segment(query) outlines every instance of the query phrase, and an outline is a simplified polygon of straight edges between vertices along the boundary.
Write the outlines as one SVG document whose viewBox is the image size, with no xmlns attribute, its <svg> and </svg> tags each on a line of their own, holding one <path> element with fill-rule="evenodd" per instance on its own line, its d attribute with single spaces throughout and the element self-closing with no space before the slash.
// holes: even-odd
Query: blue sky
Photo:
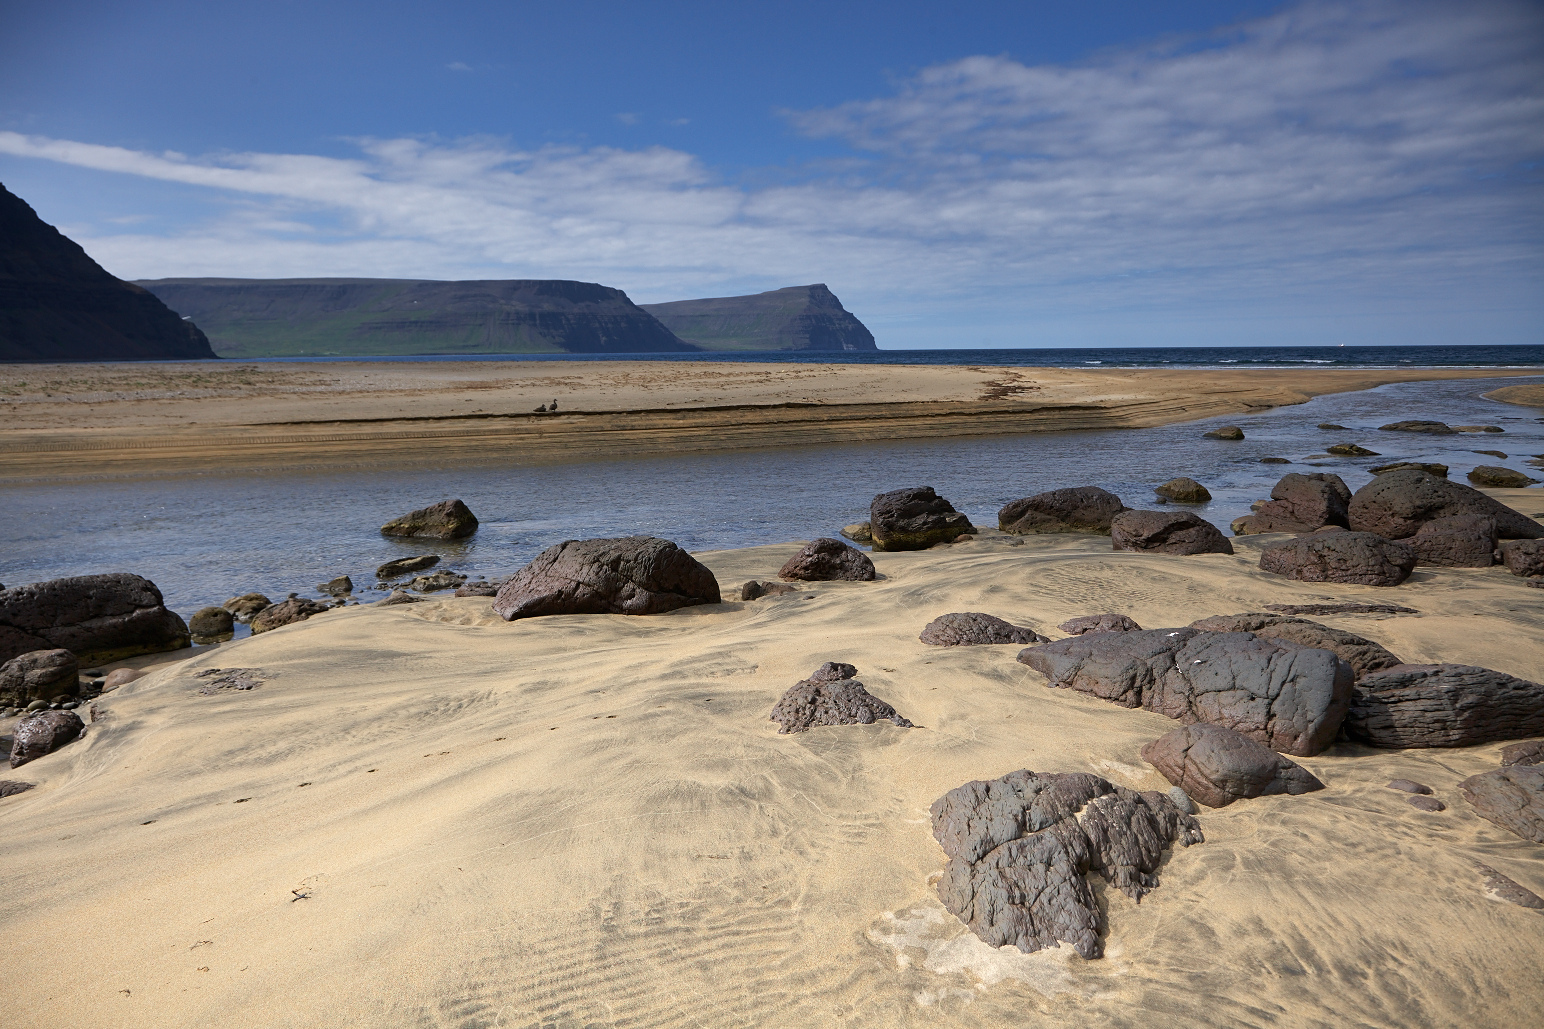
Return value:
<svg viewBox="0 0 1544 1029">
<path fill-rule="evenodd" d="M 1501 0 L 1364 2 L 801 3 L 99 3 L 0 1 L 0 180 L 123 278 L 199 275 L 586 279 L 620 287 L 641 303 L 825 281 L 888 347 L 1544 342 L 1544 4 Z"/>
</svg>

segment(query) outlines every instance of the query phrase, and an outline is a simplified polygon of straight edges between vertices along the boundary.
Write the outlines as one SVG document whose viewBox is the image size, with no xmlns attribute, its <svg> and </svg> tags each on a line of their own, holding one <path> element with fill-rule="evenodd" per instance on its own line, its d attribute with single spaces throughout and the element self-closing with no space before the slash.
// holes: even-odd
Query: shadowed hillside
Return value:
<svg viewBox="0 0 1544 1029">
<path fill-rule="evenodd" d="M 846 309 L 824 283 L 784 288 L 747 296 L 702 299 L 641 305 L 685 341 L 706 350 L 769 350 L 872 351 L 877 349 L 872 333 Z"/>
</svg>

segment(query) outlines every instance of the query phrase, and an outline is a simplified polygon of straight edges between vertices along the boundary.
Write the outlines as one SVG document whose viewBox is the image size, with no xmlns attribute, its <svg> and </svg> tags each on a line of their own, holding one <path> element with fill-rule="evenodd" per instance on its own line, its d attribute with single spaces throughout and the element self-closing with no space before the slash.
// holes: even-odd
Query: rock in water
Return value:
<svg viewBox="0 0 1544 1029">
<path fill-rule="evenodd" d="M 272 604 L 271 600 L 263 594 L 254 592 L 227 600 L 222 606 L 233 614 L 236 620 L 246 623 L 251 621 L 256 614 Z"/>
<path fill-rule="evenodd" d="M 1544 575 L 1544 540 L 1508 540 L 1500 544 L 1503 565 L 1515 575 L 1525 577 Z"/>
<path fill-rule="evenodd" d="M 381 580 L 389 580 L 406 574 L 424 571 L 435 566 L 440 562 L 441 558 L 436 555 L 423 555 L 419 556 L 402 558 L 387 562 L 376 569 L 376 577 Z"/>
<path fill-rule="evenodd" d="M 129 573 L 112 573 L 58 579 L 0 590 L 0 662 L 29 651 L 63 648 L 73 651 L 78 660 L 94 664 L 140 654 L 178 649 L 190 645 L 190 631 L 179 616 L 165 608 L 162 596 L 152 581 Z"/>
<path fill-rule="evenodd" d="M 460 499 L 454 499 L 437 503 L 394 519 L 382 526 L 381 533 L 386 536 L 442 539 L 458 539 L 470 536 L 478 529 L 478 520 Z"/>
<path fill-rule="evenodd" d="M 696 348 L 721 350 L 876 351 L 873 334 L 847 310 L 825 284 L 789 287 L 748 296 L 702 299 L 639 305 L 681 339 Z"/>
<path fill-rule="evenodd" d="M 1141 631 L 1140 625 L 1126 615 L 1107 613 L 1094 615 L 1080 616 L 1069 620 L 1058 626 L 1059 630 L 1071 636 L 1075 636 L 1098 632 L 1122 632 Z"/>
<path fill-rule="evenodd" d="M 933 833 L 949 860 L 937 889 L 944 906 L 992 948 L 1012 945 L 1027 953 L 1067 943 L 1086 959 L 1101 957 L 1104 919 L 1086 877 L 1093 870 L 1136 901 L 1160 885 L 1156 873 L 1165 850 L 1174 842 L 1186 847 L 1204 840 L 1199 824 L 1160 792 L 1135 792 L 1088 773 L 1040 773 L 1022 769 L 992 781 L 972 781 L 950 791 L 931 805 Z"/>
<path fill-rule="evenodd" d="M 1229 727 L 1279 752 L 1302 756 L 1315 755 L 1333 742 L 1350 702 L 1354 674 L 1351 666 L 1330 651 L 1304 648 L 1239 632 L 1220 633 L 1180 628 L 1078 636 L 1023 650 L 1017 659 L 1047 676 L 1051 687 L 1073 689 L 1130 708 L 1142 707 L 1189 724 L 1204 722 Z"/>
<path fill-rule="evenodd" d="M 1189 511 L 1142 511 L 1128 510 L 1117 515 L 1111 522 L 1112 545 L 1115 550 L 1185 555 L 1217 553 L 1234 554 L 1233 546 L 1217 527 Z"/>
<path fill-rule="evenodd" d="M 1245 436 L 1242 429 L 1237 426 L 1224 426 L 1204 433 L 1202 437 L 1221 440 L 1238 441 L 1244 440 Z"/>
<path fill-rule="evenodd" d="M 1395 586 L 1407 579 L 1417 560 L 1416 551 L 1407 544 L 1370 533 L 1341 531 L 1330 533 L 1319 533 L 1272 545 L 1261 552 L 1260 569 L 1301 581 L 1349 583 L 1377 586 Z"/>
<path fill-rule="evenodd" d="M 1180 477 L 1168 481 L 1155 488 L 1155 494 L 1179 503 L 1198 504 L 1209 502 L 1213 498 L 1204 486 L 1192 478 Z"/>
<path fill-rule="evenodd" d="M 321 614 L 332 609 L 326 605 L 300 597 L 292 597 L 286 600 L 263 609 L 251 620 L 251 631 L 255 635 L 305 620 L 314 615 Z"/>
<path fill-rule="evenodd" d="M 856 543 L 869 544 L 873 541 L 868 521 L 846 525 L 841 531 L 841 535 Z"/>
<path fill-rule="evenodd" d="M 1482 516 L 1467 514 L 1436 519 L 1423 523 L 1415 535 L 1408 538 L 1408 542 L 1416 552 L 1418 564 L 1440 567 L 1464 567 L 1468 568 L 1489 567 L 1493 564 L 1497 539 L 1494 519 Z"/>
<path fill-rule="evenodd" d="M 205 334 L 155 296 L 106 272 L 77 244 L 40 219 L 25 202 L 0 185 L 0 361 L 111 361 L 215 359 Z"/>
<path fill-rule="evenodd" d="M 27 652 L 17 656 L 0 665 L 0 707 L 24 707 L 36 700 L 50 700 L 60 694 L 76 695 L 79 687 L 79 664 L 73 653 L 65 648 Z"/>
<path fill-rule="evenodd" d="M 1094 486 L 1085 486 L 1050 491 L 1013 501 L 1001 508 L 998 515 L 1000 531 L 1016 534 L 1077 533 L 1109 534 L 1113 517 L 1127 509 L 1118 496 Z"/>
<path fill-rule="evenodd" d="M 45 710 L 24 718 L 15 727 L 9 767 L 15 768 L 44 756 L 78 739 L 84 732 L 84 723 L 74 711 L 58 710 Z"/>
<path fill-rule="evenodd" d="M 455 588 L 454 596 L 461 598 L 470 597 L 492 597 L 496 596 L 498 588 L 502 585 L 502 581 L 477 580 L 470 582 L 465 582 Z"/>
<path fill-rule="evenodd" d="M 1506 766 L 1527 766 L 1544 764 L 1544 739 L 1527 741 L 1507 746 L 1501 751 L 1501 765 Z"/>
<path fill-rule="evenodd" d="M 1380 431 L 1393 431 L 1430 434 L 1454 434 L 1456 430 L 1444 423 L 1437 421 L 1407 420 L 1383 425 L 1379 427 Z"/>
<path fill-rule="evenodd" d="M 940 646 L 1011 644 L 1021 645 L 1042 643 L 1050 641 L 1031 629 L 1014 625 L 998 617 L 978 612 L 959 612 L 938 616 L 923 629 L 919 638 L 925 644 Z"/>
<path fill-rule="evenodd" d="M 914 487 L 880 494 L 874 497 L 871 506 L 870 528 L 873 549 L 877 551 L 897 551 L 925 549 L 940 542 L 951 542 L 959 536 L 974 531 L 967 516 L 956 511 L 947 500 L 938 496 L 932 487 Z"/>
<path fill-rule="evenodd" d="M 1459 790 L 1479 815 L 1527 840 L 1544 844 L 1544 766 L 1507 766 L 1468 778 L 1459 784 Z"/>
<path fill-rule="evenodd" d="M 1476 486 L 1488 488 L 1523 488 L 1536 484 L 1540 481 L 1521 472 L 1500 466 L 1478 466 L 1467 474 L 1468 480 Z"/>
<path fill-rule="evenodd" d="M 231 639 L 234 634 L 235 616 L 224 607 L 209 606 L 201 609 L 194 614 L 189 621 L 189 629 L 195 641 L 201 643 L 208 643 Z"/>
<path fill-rule="evenodd" d="M 872 561 L 865 554 L 835 539 L 819 538 L 807 544 L 784 564 L 778 574 L 781 579 L 805 581 L 874 581 L 876 574 Z"/>
<path fill-rule="evenodd" d="M 1481 863 L 1476 866 L 1481 876 L 1484 891 L 1491 899 L 1511 903 L 1523 907 L 1537 910 L 1544 909 L 1544 899 L 1487 865 Z"/>
<path fill-rule="evenodd" d="M 1350 738 L 1381 748 L 1461 747 L 1544 734 L 1544 685 L 1480 667 L 1452 664 L 1398 665 L 1367 674 L 1356 684 L 1344 728 Z"/>
<path fill-rule="evenodd" d="M 354 585 L 349 575 L 341 575 L 330 580 L 326 583 L 318 585 L 318 591 L 336 597 L 345 597 L 353 593 Z"/>
<path fill-rule="evenodd" d="M 1348 526 L 1348 505 L 1352 495 L 1342 478 L 1332 473 L 1289 473 L 1281 478 L 1271 490 L 1271 500 L 1257 506 L 1248 528 L 1247 533 L 1288 532 L 1310 532 L 1327 525 Z"/>
<path fill-rule="evenodd" d="M 442 570 L 425 576 L 418 576 L 409 583 L 409 588 L 419 592 L 435 592 L 447 589 L 459 589 L 466 581 L 467 577 L 462 574 L 446 570 Z"/>
<path fill-rule="evenodd" d="M 556 614 L 659 614 L 683 607 L 721 602 L 719 586 L 711 571 L 670 541 L 644 536 L 570 541 L 549 547 L 502 585 L 492 607 L 505 620 Z"/>
<path fill-rule="evenodd" d="M 1357 677 L 1402 663 L 1399 658 L 1374 641 L 1303 618 L 1263 613 L 1245 613 L 1210 617 L 1193 622 L 1190 628 L 1213 632 L 1248 632 L 1257 636 L 1315 649 L 1329 650 L 1348 663 Z"/>
<path fill-rule="evenodd" d="M 1544 525 L 1514 510 L 1473 488 L 1414 469 L 1407 469 L 1379 475 L 1353 495 L 1349 508 L 1349 527 L 1355 531 L 1375 533 L 1390 539 L 1404 539 L 1414 535 L 1424 523 L 1435 519 L 1467 514 L 1491 518 L 1495 522 L 1498 536 L 1503 539 L 1544 539 Z"/>
<path fill-rule="evenodd" d="M 1327 447 L 1326 452 L 1333 455 L 1358 457 L 1365 456 L 1381 456 L 1377 453 L 1353 443 L 1341 443 Z"/>
<path fill-rule="evenodd" d="M 1440 478 L 1446 478 L 1450 469 L 1447 465 L 1439 463 L 1402 461 L 1370 468 L 1372 475 L 1381 475 L 1396 471 L 1415 470 Z"/>
<path fill-rule="evenodd" d="M 1143 747 L 1140 754 L 1170 781 L 1199 803 L 1218 809 L 1238 800 L 1270 795 L 1297 795 L 1324 789 L 1323 783 L 1301 766 L 1252 739 L 1222 726 L 1199 723 L 1176 729 Z"/>
<path fill-rule="evenodd" d="M 773 708 L 770 719 L 780 724 L 779 734 L 798 733 L 815 726 L 871 724 L 880 719 L 889 719 L 898 727 L 909 728 L 914 727 L 910 721 L 898 715 L 894 708 L 868 693 L 863 684 L 855 679 L 856 668 L 850 664 L 826 662 L 810 677 L 789 689 Z"/>
</svg>

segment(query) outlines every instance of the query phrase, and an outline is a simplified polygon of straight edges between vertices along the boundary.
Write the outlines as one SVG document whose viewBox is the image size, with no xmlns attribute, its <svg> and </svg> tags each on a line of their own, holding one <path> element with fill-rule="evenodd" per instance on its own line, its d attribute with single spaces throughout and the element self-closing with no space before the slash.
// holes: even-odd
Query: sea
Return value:
<svg viewBox="0 0 1544 1029">
<path fill-rule="evenodd" d="M 1476 465 L 1502 465 L 1544 479 L 1530 459 L 1544 454 L 1544 411 L 1486 400 L 1481 393 L 1542 378 L 1525 374 L 1496 378 L 1405 383 L 1319 397 L 1300 405 L 1152 428 L 1061 431 L 986 437 L 802 446 L 538 466 L 181 475 L 174 478 L 7 485 L 0 528 L 0 583 L 11 585 L 107 571 L 130 571 L 154 580 L 173 609 L 184 615 L 246 592 L 319 597 L 318 585 L 340 574 L 351 575 L 361 601 L 381 599 L 372 570 L 390 558 L 437 553 L 446 569 L 491 578 L 512 573 L 548 546 L 569 539 L 647 534 L 668 538 L 693 552 L 835 536 L 844 525 L 864 520 L 875 493 L 929 484 L 979 525 L 995 527 L 997 509 L 1010 500 L 1055 488 L 1097 484 L 1137 508 L 1157 506 L 1153 487 L 1177 475 L 1198 479 L 1214 500 L 1193 510 L 1225 530 L 1288 471 L 1335 471 L 1354 489 L 1372 479 L 1371 467 L 1398 460 L 1442 462 L 1458 482 Z M 1544 347 L 1405 347 L 902 351 L 829 354 L 620 355 L 602 360 L 832 361 L 841 363 L 1125 367 L 1428 367 L 1526 369 L 1544 366 Z M 378 526 L 398 514 L 450 496 L 464 500 L 482 522 L 474 538 L 454 543 L 382 538 Z M 1377 426 L 1407 418 L 1496 426 L 1501 432 L 1434 436 L 1380 431 Z M 1327 445 L 1359 443 L 1376 457 L 1325 457 Z M 1244 441 L 1206 440 L 1203 433 L 1221 424 L 1240 425 Z M 519 360 L 594 360 L 580 355 L 522 355 Z"/>
</svg>

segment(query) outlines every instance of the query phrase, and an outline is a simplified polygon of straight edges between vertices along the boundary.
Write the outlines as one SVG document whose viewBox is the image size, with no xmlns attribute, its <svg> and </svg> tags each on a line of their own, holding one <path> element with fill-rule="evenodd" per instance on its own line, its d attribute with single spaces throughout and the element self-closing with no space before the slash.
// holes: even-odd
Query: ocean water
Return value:
<svg viewBox="0 0 1544 1029">
<path fill-rule="evenodd" d="M 279 600 L 291 591 L 314 596 L 317 584 L 347 572 L 367 599 L 375 567 L 389 559 L 420 553 L 440 553 L 449 569 L 492 577 L 514 571 L 545 547 L 567 539 L 652 533 L 698 551 L 836 535 L 844 524 L 864 520 L 874 493 L 914 485 L 932 485 L 980 526 L 996 526 L 996 509 L 1013 499 L 1054 488 L 1090 484 L 1110 489 L 1132 507 L 1154 507 L 1154 485 L 1185 474 L 1206 484 L 1215 500 L 1195 510 L 1224 530 L 1287 471 L 1333 470 L 1354 489 L 1370 480 L 1372 466 L 1400 459 L 1446 462 L 1457 482 L 1477 464 L 1499 464 L 1544 477 L 1524 459 L 1544 453 L 1544 426 L 1537 410 L 1484 400 L 1479 394 L 1526 378 L 1394 384 L 1260 413 L 1143 429 L 1090 430 L 933 441 L 830 445 L 532 467 L 189 476 L 167 479 L 7 487 L 0 529 L 0 582 L 12 585 L 63 576 L 122 570 L 142 574 L 160 585 L 170 606 L 184 615 L 254 589 Z M 461 497 L 481 519 L 481 530 L 468 541 L 428 543 L 385 539 L 377 528 L 399 513 L 448 497 Z M 1379 432 L 1376 425 L 1412 418 L 1501 426 L 1505 433 L 1434 436 Z M 1381 456 L 1307 460 L 1337 442 L 1358 442 Z M 1207 429 L 1230 422 L 1244 427 L 1244 442 L 1202 439 Z M 1319 431 L 1319 422 L 1339 422 L 1350 431 Z M 1290 465 L 1260 464 L 1265 456 L 1288 457 Z M 1507 453 L 1505 459 L 1473 453 L 1483 449 Z"/>
</svg>

